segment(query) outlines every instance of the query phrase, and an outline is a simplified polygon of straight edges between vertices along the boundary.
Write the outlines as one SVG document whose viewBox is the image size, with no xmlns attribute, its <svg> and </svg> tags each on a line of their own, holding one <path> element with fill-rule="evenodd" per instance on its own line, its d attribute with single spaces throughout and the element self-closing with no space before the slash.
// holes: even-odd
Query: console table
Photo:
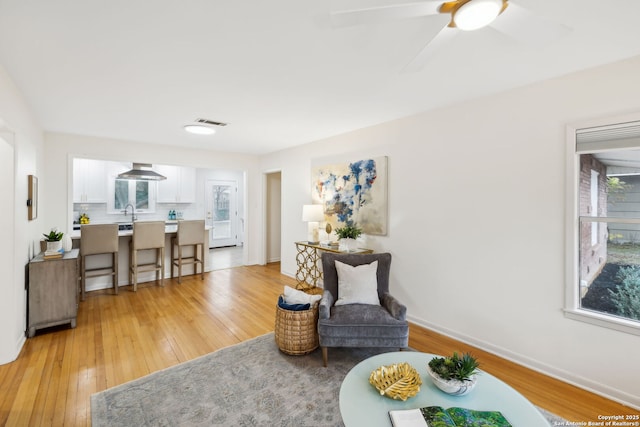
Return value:
<svg viewBox="0 0 640 427">
<path fill-rule="evenodd" d="M 437 389 L 426 371 L 427 364 L 436 355 L 411 351 L 385 353 L 374 356 L 359 363 L 346 375 L 341 386 L 339 397 L 340 412 L 345 426 L 392 427 L 388 412 L 391 410 L 412 409 L 428 406 L 461 407 L 469 409 L 501 412 L 513 426 L 540 427 L 549 427 L 549 423 L 536 407 L 523 396 L 507 384 L 486 372 L 479 373 L 477 386 L 468 394 L 461 396 L 451 396 Z M 392 399 L 381 395 L 369 382 L 370 373 L 379 367 L 403 362 L 410 363 L 421 375 L 423 384 L 417 395 L 404 401 Z"/>
<path fill-rule="evenodd" d="M 373 253 L 373 249 L 359 248 L 354 251 L 347 251 L 339 250 L 339 247 L 320 244 L 311 244 L 307 242 L 295 242 L 297 253 L 296 258 L 297 264 L 296 281 L 297 279 L 296 289 L 306 289 L 316 287 L 318 283 L 323 277 L 320 262 L 322 252 L 344 253 L 357 254 L 366 254 Z"/>
<path fill-rule="evenodd" d="M 43 252 L 33 258 L 29 263 L 28 298 L 28 337 L 33 337 L 37 329 L 68 323 L 75 329 L 76 325 L 78 298 L 78 263 L 79 249 L 74 249 L 64 254 L 62 258 L 45 260 Z"/>
</svg>

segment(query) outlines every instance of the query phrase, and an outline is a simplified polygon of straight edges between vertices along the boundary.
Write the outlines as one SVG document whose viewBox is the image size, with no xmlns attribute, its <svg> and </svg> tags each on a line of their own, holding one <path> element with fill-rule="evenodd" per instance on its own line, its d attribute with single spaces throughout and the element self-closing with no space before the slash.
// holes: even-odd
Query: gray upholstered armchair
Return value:
<svg viewBox="0 0 640 427">
<path fill-rule="evenodd" d="M 341 254 L 325 252 L 322 256 L 322 262 L 324 278 L 324 292 L 319 308 L 319 318 L 318 322 L 319 344 L 322 349 L 324 366 L 327 367 L 328 355 L 328 347 L 385 347 L 401 349 L 408 347 L 408 324 L 406 320 L 406 307 L 398 302 L 389 292 L 389 281 L 391 258 L 391 254 L 387 253 L 375 254 Z M 362 266 L 378 260 L 377 273 L 377 295 L 380 305 L 354 303 L 343 305 L 334 305 L 339 297 L 338 286 L 339 282 L 336 261 L 352 266 Z"/>
</svg>

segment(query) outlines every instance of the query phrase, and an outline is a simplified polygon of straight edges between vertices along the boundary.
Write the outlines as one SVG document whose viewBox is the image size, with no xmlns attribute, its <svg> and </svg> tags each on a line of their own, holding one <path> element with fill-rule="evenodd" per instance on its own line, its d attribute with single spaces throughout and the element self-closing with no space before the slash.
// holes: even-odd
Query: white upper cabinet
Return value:
<svg viewBox="0 0 640 427">
<path fill-rule="evenodd" d="M 73 160 L 73 199 L 74 203 L 107 203 L 107 181 L 106 162 L 99 160 L 85 159 L 77 158 Z"/>
<path fill-rule="evenodd" d="M 164 165 L 155 165 L 153 169 L 167 178 L 166 180 L 158 181 L 158 186 L 157 199 L 158 203 L 195 203 L 196 199 L 196 168 Z"/>
</svg>

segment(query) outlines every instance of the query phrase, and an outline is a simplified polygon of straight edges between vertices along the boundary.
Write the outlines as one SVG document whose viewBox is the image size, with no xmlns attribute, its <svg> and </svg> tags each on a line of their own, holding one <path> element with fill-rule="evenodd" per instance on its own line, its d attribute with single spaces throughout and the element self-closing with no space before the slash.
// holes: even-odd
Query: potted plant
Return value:
<svg viewBox="0 0 640 427">
<path fill-rule="evenodd" d="M 479 363 L 476 358 L 469 353 L 465 353 L 460 356 L 456 351 L 452 356 L 446 357 L 435 357 L 428 363 L 427 370 L 435 385 L 441 390 L 448 394 L 455 395 L 463 395 L 471 391 L 476 386 Z"/>
<path fill-rule="evenodd" d="M 46 252 L 59 252 L 62 248 L 62 239 L 64 234 L 62 232 L 58 232 L 54 227 L 48 234 L 43 233 L 44 239 L 47 245 Z"/>
<path fill-rule="evenodd" d="M 354 224 L 348 221 L 344 226 L 340 228 L 336 228 L 336 234 L 339 238 L 340 250 L 346 251 L 348 252 L 357 249 L 357 244 L 356 239 L 362 234 L 362 230 Z"/>
</svg>

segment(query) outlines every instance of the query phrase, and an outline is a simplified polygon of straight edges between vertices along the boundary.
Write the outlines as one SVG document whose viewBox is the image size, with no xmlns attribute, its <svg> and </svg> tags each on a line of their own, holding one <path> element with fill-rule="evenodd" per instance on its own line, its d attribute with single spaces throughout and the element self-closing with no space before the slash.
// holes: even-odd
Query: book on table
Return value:
<svg viewBox="0 0 640 427">
<path fill-rule="evenodd" d="M 421 408 L 404 410 L 394 410 L 388 411 L 393 427 L 459 427 L 463 426 L 468 427 L 512 427 L 501 412 L 497 411 L 482 411 L 456 407 L 446 409 L 440 406 L 430 406 Z"/>
<path fill-rule="evenodd" d="M 61 250 L 53 251 L 45 251 L 43 257 L 45 260 L 49 259 L 53 259 L 62 258 L 64 254 L 64 249 L 59 249 Z"/>
</svg>

